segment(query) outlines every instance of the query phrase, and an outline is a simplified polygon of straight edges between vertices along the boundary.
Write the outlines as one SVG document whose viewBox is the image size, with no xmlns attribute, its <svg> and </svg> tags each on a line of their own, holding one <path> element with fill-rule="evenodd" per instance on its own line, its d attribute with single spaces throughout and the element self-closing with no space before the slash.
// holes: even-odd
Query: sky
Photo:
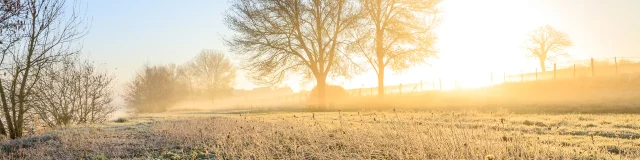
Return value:
<svg viewBox="0 0 640 160">
<path fill-rule="evenodd" d="M 439 38 L 435 46 L 438 50 L 438 58 L 429 59 L 429 65 L 420 65 L 402 72 L 390 74 L 386 80 L 389 85 L 441 79 L 446 81 L 463 80 L 471 85 L 487 84 L 489 80 L 488 76 L 490 72 L 503 73 L 519 73 L 523 71 L 532 71 L 536 68 L 534 59 L 524 59 L 526 52 L 522 47 L 528 32 L 540 26 L 548 24 L 568 34 L 575 44 L 568 50 L 573 60 L 580 60 L 589 58 L 640 57 L 640 29 L 640 0 L 504 0 L 444 0 L 440 5 L 443 21 L 436 31 Z M 223 36 L 229 36 L 233 33 L 224 25 L 223 17 L 229 6 L 228 0 L 200 0 L 178 1 L 174 0 L 96 1 L 80 1 L 84 7 L 92 29 L 82 40 L 82 50 L 85 57 L 100 64 L 116 76 L 115 90 L 120 94 L 125 85 L 144 64 L 181 64 L 193 58 L 203 49 L 213 49 L 222 51 L 233 57 L 222 41 Z M 371 80 L 376 74 L 369 71 L 350 80 L 334 80 L 329 82 L 347 88 L 370 87 L 376 86 L 376 81 Z M 293 77 L 284 83 L 290 86 L 296 91 L 311 88 L 313 84 L 300 82 L 299 78 Z M 237 76 L 236 89 L 250 89 L 257 87 L 243 77 L 246 73 L 241 71 Z M 233 58 L 234 63 L 240 63 Z"/>
</svg>

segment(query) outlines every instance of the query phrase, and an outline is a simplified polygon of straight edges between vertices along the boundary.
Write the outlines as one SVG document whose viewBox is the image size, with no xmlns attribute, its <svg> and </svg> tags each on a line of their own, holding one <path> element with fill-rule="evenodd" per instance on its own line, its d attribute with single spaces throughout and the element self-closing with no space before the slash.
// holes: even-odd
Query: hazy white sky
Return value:
<svg viewBox="0 0 640 160">
<path fill-rule="evenodd" d="M 522 69 L 533 70 L 535 61 L 523 59 L 525 52 L 521 47 L 527 32 L 541 25 L 549 24 L 570 35 L 576 45 L 569 51 L 575 59 L 594 57 L 640 57 L 640 1 L 634 0 L 484 0 L 444 0 L 441 5 L 444 20 L 438 31 L 439 39 L 436 47 L 440 50 L 438 59 L 429 60 L 433 65 L 414 68 L 388 78 L 388 84 L 408 83 L 438 78 L 451 79 L 471 79 L 492 72 L 518 72 Z M 183 63 L 195 56 L 201 49 L 216 49 L 227 52 L 227 48 L 221 43 L 221 38 L 231 34 L 223 22 L 223 13 L 230 7 L 226 0 L 196 0 L 186 1 L 164 0 L 144 0 L 128 1 L 88 1 L 80 2 L 87 6 L 87 15 L 91 20 L 91 32 L 83 39 L 83 51 L 90 59 L 102 64 L 117 75 L 117 89 L 122 88 L 125 82 L 131 79 L 136 71 L 146 63 L 152 64 Z M 364 86 L 375 86 L 376 82 L 371 80 L 374 73 L 367 73 L 348 81 L 333 81 L 334 84 L 344 84 L 347 88 Z M 254 86 L 239 73 L 237 88 L 252 89 Z M 299 86 L 299 80 L 294 78 L 286 82 L 296 90 L 310 86 Z"/>
</svg>

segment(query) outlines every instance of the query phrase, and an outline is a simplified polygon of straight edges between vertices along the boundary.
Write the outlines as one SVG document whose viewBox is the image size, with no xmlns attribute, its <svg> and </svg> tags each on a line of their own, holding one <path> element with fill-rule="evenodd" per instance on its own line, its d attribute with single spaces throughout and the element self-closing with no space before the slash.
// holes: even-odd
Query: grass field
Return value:
<svg viewBox="0 0 640 160">
<path fill-rule="evenodd" d="M 189 112 L 141 115 L 98 125 L 69 127 L 45 132 L 40 135 L 17 140 L 2 142 L 2 159 L 482 159 L 493 157 L 501 159 L 640 159 L 640 119 L 637 115 L 615 114 L 594 115 L 590 114 L 565 114 L 559 115 L 515 114 L 504 111 L 489 113 L 483 113 L 471 111 L 457 112 L 422 111 L 408 111 L 387 109 L 382 111 L 352 112 L 251 112 L 246 111 L 226 112 Z"/>
<path fill-rule="evenodd" d="M 231 105 L 224 107 L 209 104 L 186 103 L 165 113 L 136 115 L 101 124 L 72 126 L 49 129 L 21 139 L 0 141 L 1 150 L 0 159 L 491 159 L 595 159 L 640 159 L 640 101 L 640 75 L 537 81 L 518 83 L 508 83 L 480 89 L 445 92 L 426 92 L 398 95 L 389 95 L 383 99 L 373 96 L 352 96 L 336 102 L 332 101 L 328 107 L 320 112 L 299 103 L 281 103 L 291 100 L 270 101 L 266 99 L 254 100 L 244 98 L 227 102 L 231 104 L 239 102 L 271 104 L 266 106 L 248 105 L 244 108 Z"/>
</svg>

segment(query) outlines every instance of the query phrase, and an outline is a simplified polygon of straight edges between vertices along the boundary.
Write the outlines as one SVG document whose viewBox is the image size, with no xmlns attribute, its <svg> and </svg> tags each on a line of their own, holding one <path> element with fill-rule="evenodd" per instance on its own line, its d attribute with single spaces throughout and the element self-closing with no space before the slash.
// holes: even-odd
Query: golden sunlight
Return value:
<svg viewBox="0 0 640 160">
<path fill-rule="evenodd" d="M 87 0 L 2 0 L 0 4 L 0 123 L 0 159 L 343 159 L 640 159 L 640 0 L 569 0 L 241 0 L 171 1 L 139 0 L 123 2 Z"/>
</svg>

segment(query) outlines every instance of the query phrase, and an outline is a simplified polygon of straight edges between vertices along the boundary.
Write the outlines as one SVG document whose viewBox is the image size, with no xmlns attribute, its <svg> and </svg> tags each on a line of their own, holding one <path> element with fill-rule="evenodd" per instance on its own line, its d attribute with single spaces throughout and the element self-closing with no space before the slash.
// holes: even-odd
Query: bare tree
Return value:
<svg viewBox="0 0 640 160">
<path fill-rule="evenodd" d="M 14 45 L 7 46 L 3 49 L 0 65 L 3 72 L 2 78 L 0 78 L 0 97 L 2 108 L 2 112 L 5 119 L 7 132 L 10 138 L 17 138 L 23 135 L 25 120 L 25 114 L 29 112 L 33 107 L 29 105 L 28 101 L 35 92 L 34 87 L 41 78 L 42 71 L 47 66 L 57 61 L 62 57 L 77 53 L 79 50 L 73 47 L 73 42 L 82 37 L 87 31 L 85 24 L 74 8 L 73 12 L 68 14 L 64 11 L 69 9 L 66 4 L 66 0 L 48 0 L 42 1 L 28 0 L 22 2 L 24 12 L 19 16 L 24 18 L 24 25 L 21 25 L 15 32 L 16 40 Z"/>
<path fill-rule="evenodd" d="M 546 66 L 545 62 L 548 60 L 550 61 L 554 61 L 558 58 L 564 56 L 568 56 L 568 53 L 564 50 L 574 44 L 566 33 L 559 31 L 549 25 L 545 25 L 540 27 L 529 34 L 529 37 L 526 41 L 526 48 L 531 54 L 529 55 L 533 56 L 539 60 L 542 72 L 546 72 Z"/>
<path fill-rule="evenodd" d="M 363 17 L 359 30 L 355 30 L 354 35 L 358 40 L 350 45 L 350 51 L 360 53 L 366 62 L 371 66 L 378 76 L 378 96 L 384 97 L 384 82 L 385 68 L 389 66 L 396 71 L 405 69 L 418 64 L 426 63 L 425 59 L 436 55 L 436 51 L 433 47 L 437 37 L 433 32 L 434 28 L 439 24 L 439 19 L 437 6 L 441 0 L 360 0 Z"/>
<path fill-rule="evenodd" d="M 8 0 L 0 2 L 0 51 L 2 51 L 2 60 L 0 64 L 4 64 L 4 58 L 7 53 L 7 50 L 13 47 L 20 39 L 19 33 L 23 27 L 23 22 L 24 18 L 22 18 L 25 12 L 24 9 L 24 5 L 22 5 L 16 0 Z M 3 122 L 0 119 L 0 134 L 7 136 L 8 132 Z"/>
<path fill-rule="evenodd" d="M 230 60 L 221 52 L 213 50 L 202 50 L 198 56 L 197 56 L 191 61 L 186 64 L 189 77 L 194 81 L 192 85 L 197 89 L 204 92 L 213 101 L 219 94 L 230 94 L 234 87 L 236 75 L 236 70 Z"/>
<path fill-rule="evenodd" d="M 41 80 L 36 83 L 34 96 L 30 99 L 30 103 L 34 106 L 35 113 L 50 127 L 73 124 L 90 123 L 102 122 L 107 119 L 108 115 L 117 109 L 110 104 L 113 99 L 113 93 L 111 89 L 111 83 L 114 77 L 106 72 L 97 70 L 96 66 L 92 63 L 87 61 L 83 62 L 76 58 L 68 58 L 61 62 L 51 65 L 43 70 L 43 74 Z"/>
<path fill-rule="evenodd" d="M 171 63 L 173 64 L 168 64 L 164 65 L 169 71 L 173 76 L 174 82 L 173 84 L 175 85 L 174 90 L 174 95 L 175 99 L 179 100 L 183 100 L 191 96 L 193 96 L 194 89 L 192 86 L 192 78 L 189 74 L 188 69 L 185 65 L 179 65 L 175 64 Z"/>
<path fill-rule="evenodd" d="M 315 78 L 318 88 L 318 107 L 325 107 L 325 91 L 327 76 L 341 76 L 347 63 L 344 63 L 345 59 L 344 47 L 346 43 L 345 33 L 354 26 L 358 18 L 358 8 L 352 0 L 238 0 L 233 2 L 232 7 L 225 20 L 228 27 L 237 33 L 227 40 L 227 45 L 231 47 L 233 51 L 243 59 L 244 67 L 251 73 L 250 78 L 255 82 L 259 84 L 274 85 L 283 81 L 287 74 L 301 74 L 307 79 Z"/>
<path fill-rule="evenodd" d="M 141 113 L 146 113 L 163 112 L 180 100 L 180 93 L 176 92 L 181 88 L 185 88 L 182 84 L 178 83 L 178 77 L 174 69 L 168 66 L 150 66 L 146 65 L 141 72 L 139 71 L 133 81 L 128 84 L 126 92 L 123 96 L 128 107 L 134 110 L 134 112 Z"/>
</svg>

